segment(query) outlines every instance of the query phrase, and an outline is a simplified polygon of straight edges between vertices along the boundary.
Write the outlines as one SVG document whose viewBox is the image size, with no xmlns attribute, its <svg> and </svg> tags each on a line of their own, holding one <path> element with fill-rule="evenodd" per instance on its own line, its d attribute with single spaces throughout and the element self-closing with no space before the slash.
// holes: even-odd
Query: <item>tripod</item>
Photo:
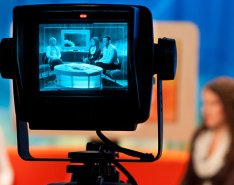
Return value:
<svg viewBox="0 0 234 185">
<path fill-rule="evenodd" d="M 116 168 L 117 166 L 121 171 L 126 169 L 119 163 L 113 162 L 116 157 L 118 157 L 118 153 L 114 151 L 109 150 L 107 145 L 99 143 L 91 142 L 86 145 L 86 151 L 82 152 L 70 152 L 68 155 L 71 163 L 82 163 L 84 164 L 68 165 L 67 168 L 67 173 L 72 173 L 71 182 L 61 183 L 52 183 L 47 185 L 137 185 L 136 181 L 133 178 L 129 173 L 127 175 L 132 183 L 125 183 L 120 181 L 120 175 Z M 114 165 L 111 163 L 115 163 Z"/>
</svg>

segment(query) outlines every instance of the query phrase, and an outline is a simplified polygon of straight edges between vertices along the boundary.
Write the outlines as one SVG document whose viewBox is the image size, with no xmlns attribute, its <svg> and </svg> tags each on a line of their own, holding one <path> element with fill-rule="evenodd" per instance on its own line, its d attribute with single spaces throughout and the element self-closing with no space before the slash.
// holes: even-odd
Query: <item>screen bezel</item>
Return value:
<svg viewBox="0 0 234 185">
<path fill-rule="evenodd" d="M 133 16 L 130 9 L 124 7 L 125 10 L 113 11 L 113 10 L 108 13 L 108 19 L 105 15 L 106 15 L 106 10 L 102 11 L 85 10 L 81 10 L 74 12 L 70 11 L 64 11 L 60 13 L 51 11 L 43 11 L 40 15 L 36 15 L 33 19 L 34 23 L 31 28 L 32 32 L 31 38 L 35 38 L 36 35 L 38 39 L 34 45 L 34 57 L 33 61 L 37 61 L 37 63 L 29 66 L 25 66 L 25 70 L 29 71 L 27 77 L 31 79 L 26 85 L 29 85 L 34 92 L 30 92 L 29 94 L 35 94 L 35 97 L 69 97 L 97 97 L 120 97 L 127 96 L 134 92 L 132 84 L 135 80 L 131 77 L 134 77 L 133 70 L 134 64 L 131 64 L 133 51 L 131 45 L 133 42 L 133 33 L 132 35 L 133 27 Z M 39 73 L 39 24 L 61 24 L 68 23 L 66 24 L 89 23 L 93 22 L 98 23 L 98 22 L 103 23 L 127 23 L 128 36 L 128 40 L 127 47 L 128 48 L 127 55 L 127 68 L 128 73 L 127 75 L 128 87 L 123 89 L 118 89 L 92 90 L 76 89 L 78 90 L 64 91 L 60 92 L 56 91 L 40 91 Z M 85 19 L 78 18 L 80 19 L 73 19 L 83 13 L 87 13 L 89 18 Z M 62 15 L 63 18 L 59 17 Z"/>
</svg>

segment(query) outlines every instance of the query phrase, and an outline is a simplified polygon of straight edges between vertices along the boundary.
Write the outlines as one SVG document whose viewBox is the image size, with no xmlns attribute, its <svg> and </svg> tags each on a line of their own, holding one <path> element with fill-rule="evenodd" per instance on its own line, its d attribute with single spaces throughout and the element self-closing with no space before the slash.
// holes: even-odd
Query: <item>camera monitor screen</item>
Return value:
<svg viewBox="0 0 234 185">
<path fill-rule="evenodd" d="M 126 91 L 128 90 L 128 62 L 128 22 L 104 22 L 88 23 L 80 22 L 82 23 L 46 24 L 39 24 L 39 79 L 40 91 L 61 91 L 84 90 L 93 90 L 118 89 Z"/>
</svg>

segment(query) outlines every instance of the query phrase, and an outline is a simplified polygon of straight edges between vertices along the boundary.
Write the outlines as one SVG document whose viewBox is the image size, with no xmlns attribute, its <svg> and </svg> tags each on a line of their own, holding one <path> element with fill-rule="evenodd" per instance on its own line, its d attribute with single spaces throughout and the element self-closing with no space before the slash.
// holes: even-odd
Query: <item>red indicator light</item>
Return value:
<svg viewBox="0 0 234 185">
<path fill-rule="evenodd" d="M 87 14 L 80 14 L 80 18 L 87 18 Z"/>
</svg>

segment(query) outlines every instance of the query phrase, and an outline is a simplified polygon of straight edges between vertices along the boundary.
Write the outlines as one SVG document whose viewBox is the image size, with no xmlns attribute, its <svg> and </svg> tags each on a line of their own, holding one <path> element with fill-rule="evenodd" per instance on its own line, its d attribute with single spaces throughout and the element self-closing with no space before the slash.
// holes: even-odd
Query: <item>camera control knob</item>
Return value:
<svg viewBox="0 0 234 185">
<path fill-rule="evenodd" d="M 1 40 L 0 45 L 0 73 L 3 78 L 7 78 L 10 79 L 14 78 L 14 77 L 16 70 L 15 64 L 14 57 L 15 56 L 13 51 L 13 39 L 11 38 L 5 38 Z"/>
<path fill-rule="evenodd" d="M 172 80 L 175 78 L 177 65 L 177 54 L 176 43 L 174 39 L 166 38 L 159 38 L 158 40 L 158 44 L 154 44 L 154 73 L 158 75 L 158 77 L 162 80 Z"/>
</svg>

